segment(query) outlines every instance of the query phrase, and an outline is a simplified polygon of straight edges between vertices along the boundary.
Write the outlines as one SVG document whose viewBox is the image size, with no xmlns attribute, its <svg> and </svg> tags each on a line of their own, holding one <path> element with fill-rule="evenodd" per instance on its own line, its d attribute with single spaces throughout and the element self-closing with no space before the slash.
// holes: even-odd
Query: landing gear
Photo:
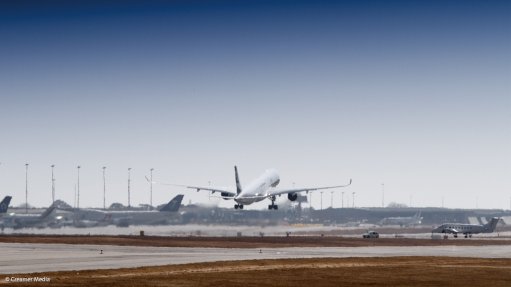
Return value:
<svg viewBox="0 0 511 287">
<path fill-rule="evenodd" d="M 459 237 L 458 236 L 455 232 L 454 237 L 455 238 Z"/>
<path fill-rule="evenodd" d="M 468 238 L 468 235 L 466 233 L 464 237 L 467 238 Z"/>
<path fill-rule="evenodd" d="M 236 209 L 243 209 L 243 205 L 239 204 L 235 204 L 234 207 Z"/>
<path fill-rule="evenodd" d="M 270 210 L 275 209 L 273 210 L 278 210 L 278 205 L 275 205 L 274 203 L 276 199 L 275 196 L 271 196 L 273 197 L 270 197 L 270 199 L 272 202 L 272 204 L 270 205 L 268 205 L 268 209 Z"/>
<path fill-rule="evenodd" d="M 271 209 L 278 210 L 278 205 L 272 204 L 270 205 L 268 205 L 268 209 L 271 210 Z"/>
<path fill-rule="evenodd" d="M 472 234 L 469 234 L 469 237 L 472 238 Z"/>
</svg>

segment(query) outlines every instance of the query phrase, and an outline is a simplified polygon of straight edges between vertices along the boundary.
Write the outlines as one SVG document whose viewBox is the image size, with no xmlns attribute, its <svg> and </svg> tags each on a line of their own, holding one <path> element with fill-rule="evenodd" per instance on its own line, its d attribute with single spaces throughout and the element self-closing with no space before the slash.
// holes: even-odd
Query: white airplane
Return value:
<svg viewBox="0 0 511 287">
<path fill-rule="evenodd" d="M 182 186 L 190 189 L 194 189 L 198 191 L 203 190 L 209 191 L 213 193 L 219 192 L 221 196 L 220 197 L 226 200 L 233 200 L 237 203 L 234 206 L 235 209 L 243 209 L 244 205 L 249 205 L 253 203 L 261 201 L 268 198 L 272 203 L 268 207 L 269 210 L 273 209 L 277 211 L 278 207 L 275 203 L 276 197 L 287 193 L 289 201 L 295 201 L 298 197 L 298 192 L 306 192 L 325 189 L 339 188 L 349 186 L 352 182 L 351 178 L 349 183 L 345 185 L 340 185 L 324 187 L 294 188 L 280 189 L 276 188 L 280 181 L 279 175 L 275 169 L 268 169 L 260 176 L 244 187 L 241 186 L 238 174 L 237 168 L 235 165 L 235 176 L 236 188 L 235 190 L 227 188 L 206 186 L 199 186 L 175 184 L 171 184 L 159 183 L 161 184 L 177 186 Z"/>
<path fill-rule="evenodd" d="M 421 211 L 418 211 L 414 216 L 408 217 L 388 217 L 384 218 L 380 221 L 380 225 L 400 225 L 401 227 L 405 226 L 409 226 L 420 225 L 423 218 L 422 216 L 421 218 Z"/>
<path fill-rule="evenodd" d="M 52 217 L 56 208 L 55 206 L 51 206 L 43 212 L 39 214 L 17 214 L 13 212 L 2 216 L 0 222 L 0 228 L 9 227 L 15 229 L 23 228 L 28 227 L 45 227 Z"/>
<path fill-rule="evenodd" d="M 436 228 L 432 230 L 432 233 L 450 233 L 454 234 L 454 237 L 457 238 L 459 233 L 464 234 L 465 238 L 472 237 L 472 234 L 485 233 L 493 233 L 500 219 L 501 218 L 493 217 L 489 222 L 483 225 L 477 224 L 469 224 L 449 223 L 445 223 Z"/>
</svg>

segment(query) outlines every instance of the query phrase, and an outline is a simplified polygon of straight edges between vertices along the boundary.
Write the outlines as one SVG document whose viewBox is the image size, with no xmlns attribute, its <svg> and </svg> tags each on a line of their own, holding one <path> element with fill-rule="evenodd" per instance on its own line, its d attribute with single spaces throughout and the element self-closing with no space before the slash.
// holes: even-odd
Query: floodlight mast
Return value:
<svg viewBox="0 0 511 287">
<path fill-rule="evenodd" d="M 130 174 L 131 172 L 131 168 L 128 168 L 128 208 L 131 207 L 130 202 L 130 186 L 131 178 Z"/>
<path fill-rule="evenodd" d="M 150 171 L 150 205 L 152 208 L 153 204 L 153 172 L 154 168 L 151 168 Z"/>
<path fill-rule="evenodd" d="M 81 166 L 79 164 L 77 167 L 77 207 L 79 210 L 80 206 L 80 170 Z"/>
<path fill-rule="evenodd" d="M 106 167 L 104 166 L 102 167 L 103 173 L 103 209 L 106 209 L 106 177 L 105 173 Z"/>
<path fill-rule="evenodd" d="M 27 163 L 25 164 L 26 170 L 26 182 L 25 197 L 26 201 L 25 199 L 25 210 L 27 214 L 28 212 L 28 168 L 29 164 Z"/>
<path fill-rule="evenodd" d="M 51 165 L 51 174 L 52 190 L 52 205 L 55 201 L 55 186 L 54 169 L 55 165 Z"/>
</svg>

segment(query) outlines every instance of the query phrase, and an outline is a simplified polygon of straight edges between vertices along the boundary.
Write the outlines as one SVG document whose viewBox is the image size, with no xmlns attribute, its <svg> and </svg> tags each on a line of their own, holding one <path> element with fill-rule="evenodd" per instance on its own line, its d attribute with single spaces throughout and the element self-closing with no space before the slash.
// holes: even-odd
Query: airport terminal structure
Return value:
<svg viewBox="0 0 511 287">
<path fill-rule="evenodd" d="M 383 227 L 391 224 L 397 227 L 403 227 L 427 228 L 447 222 L 453 222 L 463 224 L 486 224 L 490 218 L 495 217 L 502 219 L 498 226 L 511 226 L 511 211 L 494 209 L 454 209 L 433 207 L 427 208 L 420 207 L 382 208 L 371 207 L 349 208 L 329 208 L 321 210 L 304 207 L 302 202 L 287 204 L 277 211 L 257 210 L 236 210 L 231 208 L 209 207 L 198 205 L 182 205 L 183 195 L 178 195 L 166 205 L 174 204 L 173 208 L 165 211 L 165 205 L 154 207 L 144 205 L 129 208 L 117 203 L 106 209 L 96 208 L 74 208 L 62 201 L 58 200 L 51 206 L 55 208 L 45 214 L 46 208 L 30 208 L 26 217 L 24 208 L 15 208 L 9 207 L 4 214 L 0 215 L 0 226 L 2 230 L 11 228 L 16 230 L 27 228 L 53 228 L 72 227 L 81 228 L 101 226 L 109 226 L 126 227 L 132 225 L 184 225 L 188 224 L 203 225 L 244 225 L 265 226 L 288 225 L 312 225 L 352 227 Z M 389 218 L 405 218 L 410 217 L 419 212 L 421 216 L 420 221 L 412 224 L 385 222 Z M 44 216 L 40 221 L 25 221 L 25 217 L 34 218 Z"/>
</svg>

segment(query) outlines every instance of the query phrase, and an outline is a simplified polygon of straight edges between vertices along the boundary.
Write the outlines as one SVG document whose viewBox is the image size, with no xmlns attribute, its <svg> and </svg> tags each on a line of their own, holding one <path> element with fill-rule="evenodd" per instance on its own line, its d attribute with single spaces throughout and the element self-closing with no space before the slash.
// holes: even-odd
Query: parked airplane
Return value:
<svg viewBox="0 0 511 287">
<path fill-rule="evenodd" d="M 400 225 L 401 227 L 405 226 L 409 226 L 420 225 L 422 220 L 421 213 L 419 210 L 414 216 L 408 217 L 391 217 L 383 218 L 380 222 L 381 225 Z"/>
<path fill-rule="evenodd" d="M 30 227 L 46 227 L 47 224 L 51 219 L 50 215 L 53 214 L 56 208 L 53 206 L 48 207 L 43 213 L 39 214 L 20 214 L 12 213 L 6 214 L 1 217 L 0 224 L 2 228 L 6 227 L 16 229 Z"/>
<path fill-rule="evenodd" d="M 349 186 L 352 182 L 351 178 L 349 183 L 345 185 L 340 185 L 324 187 L 294 188 L 280 189 L 276 188 L 280 181 L 278 173 L 275 169 L 268 169 L 260 176 L 251 182 L 243 188 L 240 182 L 237 169 L 235 165 L 235 178 L 236 188 L 231 189 L 219 187 L 172 184 L 159 183 L 165 185 L 182 186 L 190 189 L 194 189 L 198 191 L 203 190 L 209 191 L 213 193 L 218 192 L 220 193 L 220 197 L 226 200 L 233 200 L 237 203 L 234 206 L 235 209 L 243 209 L 244 205 L 249 205 L 253 203 L 261 201 L 268 198 L 272 201 L 271 205 L 268 205 L 268 209 L 272 209 L 277 210 L 279 206 L 274 203 L 277 195 L 287 194 L 290 201 L 295 201 L 298 197 L 298 192 L 306 192 L 325 189 L 339 188 Z M 150 180 L 146 177 L 148 181 Z"/>
<path fill-rule="evenodd" d="M 12 198 L 11 196 L 5 196 L 3 200 L 0 203 L 0 214 L 5 214 L 7 212 L 10 202 Z"/>
<path fill-rule="evenodd" d="M 459 233 L 464 234 L 465 238 L 472 237 L 472 234 L 485 233 L 490 233 L 494 232 L 498 222 L 499 222 L 500 218 L 493 217 L 489 222 L 483 225 L 477 224 L 469 224 L 449 223 L 445 223 L 438 227 L 432 230 L 432 233 L 450 233 L 454 234 L 454 237 L 457 238 Z"/>
<path fill-rule="evenodd" d="M 184 196 L 180 194 L 176 196 L 165 205 L 158 210 L 119 210 L 113 211 L 109 210 L 85 209 L 74 210 L 73 222 L 76 227 L 82 227 L 103 226 L 112 224 L 117 226 L 124 227 L 131 225 L 151 225 L 168 224 L 172 217 L 169 213 L 174 213 L 178 211 Z"/>
</svg>

